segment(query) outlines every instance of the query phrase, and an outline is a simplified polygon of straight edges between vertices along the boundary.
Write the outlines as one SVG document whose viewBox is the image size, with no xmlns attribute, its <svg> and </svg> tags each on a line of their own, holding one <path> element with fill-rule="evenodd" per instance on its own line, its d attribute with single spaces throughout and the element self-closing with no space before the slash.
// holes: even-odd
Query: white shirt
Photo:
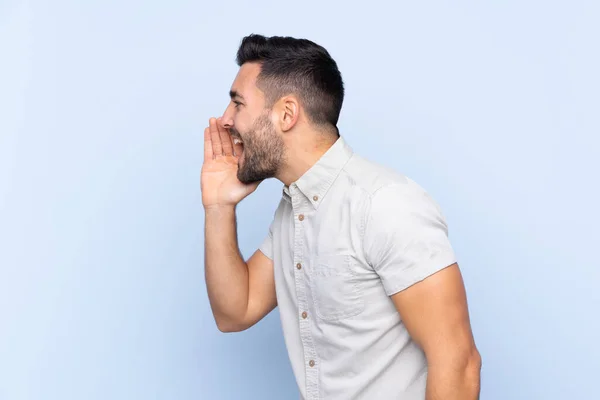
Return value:
<svg viewBox="0 0 600 400">
<path fill-rule="evenodd" d="M 413 342 L 389 296 L 405 289 L 455 262 L 455 255 L 449 242 L 445 220 L 439 207 L 421 187 L 408 178 L 356 155 L 341 136 L 318 162 L 297 181 L 285 188 L 267 237 L 259 249 L 273 261 L 277 299 L 287 350 L 302 398 L 307 400 L 326 399 L 378 399 L 425 400 L 427 365 L 423 350 Z"/>
</svg>

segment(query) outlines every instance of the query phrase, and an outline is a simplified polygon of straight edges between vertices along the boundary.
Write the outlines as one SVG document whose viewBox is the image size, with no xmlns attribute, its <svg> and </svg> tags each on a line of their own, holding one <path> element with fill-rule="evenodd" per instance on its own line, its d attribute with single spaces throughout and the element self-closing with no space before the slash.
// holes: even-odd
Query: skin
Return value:
<svg viewBox="0 0 600 400">
<path fill-rule="evenodd" d="M 458 264 L 451 265 L 405 290 L 391 296 L 394 303 L 409 333 L 415 342 L 422 347 L 428 361 L 427 400 L 457 400 L 461 399 L 472 400 L 479 398 L 480 384 L 481 357 L 476 347 L 471 329 L 464 284 Z"/>
<path fill-rule="evenodd" d="M 211 118 L 204 134 L 204 161 L 201 174 L 202 199 L 205 210 L 205 276 L 210 304 L 218 328 L 224 332 L 242 331 L 249 328 L 273 310 L 276 305 L 275 287 L 272 261 L 258 250 L 246 261 L 241 256 L 237 240 L 235 209 L 239 202 L 256 190 L 262 179 L 273 177 L 289 185 L 307 171 L 337 139 L 312 126 L 305 116 L 298 99 L 294 96 L 283 97 L 272 106 L 270 112 L 265 112 L 265 96 L 255 83 L 260 70 L 260 64 L 250 63 L 241 67 L 231 87 L 231 100 L 221 118 Z M 269 148 L 273 152 L 268 159 L 260 158 L 261 148 Z M 245 145 L 234 145 L 233 137 L 241 137 Z"/>
<path fill-rule="evenodd" d="M 295 181 L 317 162 L 338 137 L 310 123 L 297 97 L 292 95 L 281 98 L 267 110 L 264 94 L 256 84 L 261 65 L 249 62 L 241 67 L 231 87 L 231 100 L 221 118 L 211 118 L 204 134 L 204 161 L 201 174 L 202 199 L 205 210 L 205 275 L 209 299 L 217 327 L 224 332 L 238 332 L 250 328 L 274 309 L 277 305 L 272 261 L 258 250 L 247 260 L 242 259 L 237 240 L 235 209 L 239 202 L 256 190 L 262 180 L 273 177 L 288 185 Z M 458 265 L 454 264 L 401 292 L 391 297 L 412 338 L 423 348 L 428 361 L 427 400 L 475 400 L 479 397 L 481 358 L 475 345 L 470 325 L 464 284 Z M 242 138 L 244 145 L 234 144 L 233 138 Z"/>
</svg>

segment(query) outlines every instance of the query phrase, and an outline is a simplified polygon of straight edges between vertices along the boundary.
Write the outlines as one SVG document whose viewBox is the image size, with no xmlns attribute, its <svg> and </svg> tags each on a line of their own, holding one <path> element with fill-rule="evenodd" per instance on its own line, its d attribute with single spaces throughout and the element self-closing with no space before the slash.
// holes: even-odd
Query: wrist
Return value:
<svg viewBox="0 0 600 400">
<path fill-rule="evenodd" d="M 211 213 L 215 212 L 219 213 L 231 211 L 235 211 L 236 205 L 237 204 L 214 204 L 212 205 L 204 205 L 205 214 L 206 213 Z"/>
</svg>

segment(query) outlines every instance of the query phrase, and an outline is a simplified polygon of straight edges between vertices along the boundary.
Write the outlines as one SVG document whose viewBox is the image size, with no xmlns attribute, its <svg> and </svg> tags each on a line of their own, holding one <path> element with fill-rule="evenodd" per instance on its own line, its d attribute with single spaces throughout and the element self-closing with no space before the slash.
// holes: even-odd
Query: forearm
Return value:
<svg viewBox="0 0 600 400">
<path fill-rule="evenodd" d="M 460 357 L 451 359 L 445 362 L 431 363 L 428 371 L 426 400 L 478 400 L 480 392 L 480 381 L 481 359 L 478 353 L 462 359 Z"/>
<path fill-rule="evenodd" d="M 241 255 L 238 247 L 235 210 L 234 205 L 229 207 L 218 207 L 205 209 L 205 277 L 210 304 L 217 324 L 221 330 L 228 330 L 228 326 L 234 325 L 243 319 L 248 308 L 249 276 L 248 267 Z"/>
</svg>

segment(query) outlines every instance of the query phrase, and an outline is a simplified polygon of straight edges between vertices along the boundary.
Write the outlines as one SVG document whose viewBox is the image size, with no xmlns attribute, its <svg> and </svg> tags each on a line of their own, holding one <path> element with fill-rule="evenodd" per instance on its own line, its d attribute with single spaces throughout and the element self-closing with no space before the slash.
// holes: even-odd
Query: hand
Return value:
<svg viewBox="0 0 600 400">
<path fill-rule="evenodd" d="M 259 183 L 247 184 L 241 183 L 237 177 L 238 165 L 238 160 L 243 150 L 243 146 L 239 144 L 234 146 L 229 132 L 215 118 L 211 118 L 208 126 L 204 132 L 204 160 L 201 175 L 201 182 L 202 200 L 205 208 L 228 206 L 234 206 L 256 189 Z"/>
</svg>

